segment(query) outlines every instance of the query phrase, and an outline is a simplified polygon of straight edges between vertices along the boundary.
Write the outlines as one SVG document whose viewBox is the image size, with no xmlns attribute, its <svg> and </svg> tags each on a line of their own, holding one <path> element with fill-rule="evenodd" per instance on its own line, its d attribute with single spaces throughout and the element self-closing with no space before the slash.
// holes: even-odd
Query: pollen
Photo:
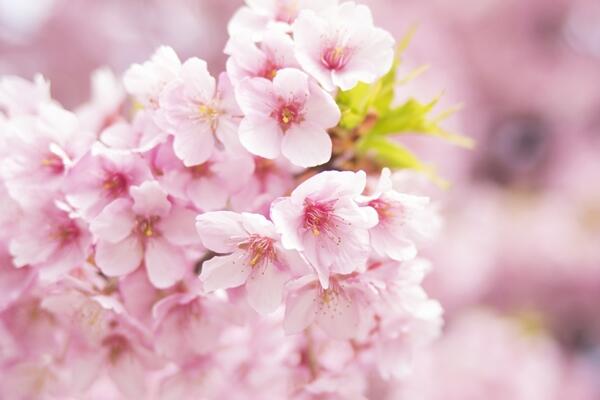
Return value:
<svg viewBox="0 0 600 400">
<path fill-rule="evenodd" d="M 127 188 L 127 179 L 123 175 L 119 173 L 115 173 L 110 175 L 106 177 L 102 184 L 102 188 L 114 196 L 117 196 L 123 193 Z"/>
<path fill-rule="evenodd" d="M 155 224 L 158 222 L 159 218 L 157 217 L 152 217 L 148 218 L 139 218 L 138 220 L 137 229 L 140 235 L 147 238 L 153 237 L 157 235 L 158 233 L 155 228 Z"/>
<path fill-rule="evenodd" d="M 339 70 L 343 69 L 348 62 L 350 58 L 351 51 L 347 48 L 339 46 L 334 46 L 325 49 L 322 54 L 321 59 L 322 64 L 326 67 L 331 70 Z"/>
<path fill-rule="evenodd" d="M 333 218 L 334 202 L 331 201 L 327 202 L 316 202 L 306 198 L 304 206 L 304 217 L 303 224 L 304 228 L 311 231 L 314 236 L 319 236 L 322 231 L 332 230 L 332 223 Z"/>
<path fill-rule="evenodd" d="M 275 249 L 273 243 L 273 239 L 267 237 L 256 235 L 251 235 L 248 239 L 239 245 L 240 248 L 246 250 L 249 259 L 248 263 L 252 268 L 260 264 L 274 261 L 276 257 Z"/>
<path fill-rule="evenodd" d="M 51 153 L 41 160 L 42 167 L 43 166 L 47 168 L 52 172 L 56 174 L 59 174 L 63 172 L 65 167 L 63 162 L 61 158 L 55 154 Z"/>
</svg>

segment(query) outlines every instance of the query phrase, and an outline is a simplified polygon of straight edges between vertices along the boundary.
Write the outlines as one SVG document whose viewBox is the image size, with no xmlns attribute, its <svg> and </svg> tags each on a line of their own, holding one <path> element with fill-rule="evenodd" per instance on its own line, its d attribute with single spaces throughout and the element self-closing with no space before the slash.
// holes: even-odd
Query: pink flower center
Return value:
<svg viewBox="0 0 600 400">
<path fill-rule="evenodd" d="M 331 234 L 333 233 L 337 225 L 335 224 L 336 220 L 334 213 L 335 200 L 324 202 L 317 202 L 307 198 L 304 202 L 304 208 L 303 225 L 304 229 L 310 230 L 314 236 L 318 236 L 323 232 Z"/>
<path fill-rule="evenodd" d="M 274 242 L 272 238 L 256 235 L 251 235 L 248 239 L 240 244 L 239 247 L 247 252 L 249 259 L 249 264 L 252 268 L 259 264 L 267 262 L 272 262 L 276 259 L 276 254 L 273 243 Z"/>
<path fill-rule="evenodd" d="M 211 104 L 200 103 L 197 107 L 198 107 L 199 116 L 200 120 L 206 123 L 210 124 L 211 128 L 213 132 L 217 129 L 219 118 L 222 112 L 218 108 Z"/>
<path fill-rule="evenodd" d="M 258 74 L 259 77 L 262 77 L 269 80 L 273 80 L 276 75 L 279 68 L 273 61 L 269 60 L 268 59 L 265 63 L 265 64 Z"/>
<path fill-rule="evenodd" d="M 292 124 L 302 122 L 303 118 L 300 105 L 293 103 L 284 103 L 278 108 L 274 114 L 275 119 L 277 120 L 282 130 L 286 131 Z"/>
<path fill-rule="evenodd" d="M 63 161 L 60 157 L 55 154 L 49 153 L 41 162 L 42 165 L 50 170 L 54 174 L 63 174 L 65 167 Z"/>
<path fill-rule="evenodd" d="M 108 349 L 108 359 L 112 364 L 116 363 L 123 354 L 129 349 L 129 345 L 128 341 L 124 336 L 117 334 L 113 334 L 106 337 L 101 343 Z"/>
<path fill-rule="evenodd" d="M 188 167 L 188 171 L 190 171 L 193 177 L 196 178 L 208 177 L 212 175 L 213 174 L 211 168 L 212 163 L 208 162 L 205 162 L 205 163 L 197 165 L 190 167 Z"/>
<path fill-rule="evenodd" d="M 127 179 L 123 174 L 119 173 L 110 173 L 105 179 L 102 186 L 104 190 L 105 190 L 112 196 L 117 197 L 123 194 L 127 189 L 128 183 Z"/>
<path fill-rule="evenodd" d="M 151 217 L 138 217 L 137 222 L 137 230 L 138 234 L 145 238 L 149 238 L 155 236 L 159 234 L 155 227 L 156 223 L 160 220 L 161 217 L 153 216 Z"/>
<path fill-rule="evenodd" d="M 371 201 L 367 204 L 375 209 L 378 215 L 380 223 L 384 222 L 388 220 L 394 216 L 394 210 L 391 204 L 381 199 L 376 199 Z"/>
<path fill-rule="evenodd" d="M 335 46 L 325 48 L 321 55 L 321 62 L 327 69 L 331 70 L 338 71 L 344 68 L 349 61 L 351 53 L 350 49 L 346 47 Z"/>
<path fill-rule="evenodd" d="M 71 221 L 59 226 L 52 234 L 52 238 L 60 242 L 61 246 L 67 244 L 78 238 L 80 234 L 79 227 L 73 222 Z"/>
</svg>

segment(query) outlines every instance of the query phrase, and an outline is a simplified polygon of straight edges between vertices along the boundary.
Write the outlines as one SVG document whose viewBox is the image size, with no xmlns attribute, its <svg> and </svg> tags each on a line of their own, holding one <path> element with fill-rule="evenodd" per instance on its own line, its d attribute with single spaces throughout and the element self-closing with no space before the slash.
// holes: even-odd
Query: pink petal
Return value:
<svg viewBox="0 0 600 400">
<path fill-rule="evenodd" d="M 244 262 L 245 256 L 245 252 L 238 251 L 226 256 L 216 256 L 209 260 L 204 262 L 202 266 L 202 271 L 200 278 L 204 284 L 204 289 L 209 292 L 219 289 L 225 289 L 240 286 L 245 283 L 251 271 L 251 267 Z"/>
<path fill-rule="evenodd" d="M 317 308 L 317 291 L 313 289 L 304 289 L 293 295 L 289 296 L 286 302 L 286 307 L 283 325 L 286 334 L 294 334 L 302 332 L 306 328 L 314 321 Z"/>
<path fill-rule="evenodd" d="M 273 88 L 278 97 L 288 101 L 295 101 L 303 105 L 308 97 L 309 93 L 308 75 L 298 69 L 290 68 L 285 68 L 278 71 L 277 74 L 273 80 Z"/>
<path fill-rule="evenodd" d="M 305 119 L 324 128 L 330 128 L 336 126 L 340 120 L 341 114 L 340 110 L 333 97 L 322 89 L 313 81 L 310 84 L 310 96 L 305 105 Z"/>
<path fill-rule="evenodd" d="M 206 61 L 193 57 L 184 62 L 184 63 L 179 74 L 184 83 L 186 88 L 189 92 L 190 97 L 208 102 L 211 101 L 214 95 L 216 87 L 216 80 L 212 77 L 208 71 Z"/>
<path fill-rule="evenodd" d="M 317 80 L 326 90 L 331 91 L 336 89 L 331 80 L 331 72 L 321 63 L 321 53 L 323 38 L 328 33 L 326 24 L 324 20 L 311 11 L 303 11 L 300 15 L 294 22 L 292 27 L 295 44 L 295 54 L 296 58 L 303 69 Z"/>
<path fill-rule="evenodd" d="M 229 253 L 235 251 L 240 241 L 248 237 L 248 233 L 243 228 L 241 221 L 241 215 L 230 211 L 217 211 L 201 214 L 196 219 L 196 229 L 201 238 L 203 245 L 208 249 L 220 253 Z"/>
<path fill-rule="evenodd" d="M 188 130 L 180 130 L 175 133 L 173 146 L 175 154 L 182 160 L 185 166 L 190 166 L 202 164 L 209 159 L 213 152 L 215 143 L 214 135 L 211 128 L 210 124 L 206 123 L 198 123 L 195 127 Z"/>
<path fill-rule="evenodd" d="M 273 223 L 261 214 L 248 213 L 244 212 L 242 215 L 242 224 L 245 230 L 248 234 L 252 234 L 274 238 L 276 238 L 276 231 Z"/>
<path fill-rule="evenodd" d="M 348 339 L 353 337 L 356 333 L 359 321 L 358 311 L 355 304 L 342 291 L 341 293 L 331 294 L 328 302 L 321 302 L 321 306 L 316 316 L 316 323 L 331 337 L 335 339 Z"/>
<path fill-rule="evenodd" d="M 95 256 L 95 262 L 104 274 L 108 276 L 120 276 L 128 274 L 134 271 L 141 263 L 143 255 L 143 250 L 140 242 L 136 236 L 132 235 L 119 242 L 113 243 L 103 240 L 97 242 Z"/>
<path fill-rule="evenodd" d="M 283 293 L 283 289 L 287 276 L 272 264 L 267 264 L 263 268 L 255 267 L 249 277 L 246 283 L 247 300 L 251 307 L 259 313 L 264 315 L 275 311 L 281 305 Z"/>
<path fill-rule="evenodd" d="M 169 215 L 161 220 L 158 229 L 170 243 L 177 245 L 190 245 L 200 242 L 195 226 L 195 221 L 197 214 L 197 212 L 178 206 L 173 206 Z"/>
<path fill-rule="evenodd" d="M 111 243 L 116 243 L 121 241 L 129 235 L 133 229 L 135 224 L 135 217 L 131 211 L 132 201 L 128 199 L 117 199 L 105 207 L 90 223 L 90 230 L 95 237 Z"/>
<path fill-rule="evenodd" d="M 186 264 L 186 260 L 181 249 L 172 245 L 161 237 L 147 241 L 145 255 L 144 259 L 149 280 L 154 286 L 160 289 L 170 287 L 182 278 L 185 272 Z"/>
<path fill-rule="evenodd" d="M 282 152 L 284 156 L 294 164 L 303 167 L 311 167 L 323 164 L 330 160 L 332 151 L 332 143 L 330 137 L 324 129 L 307 121 L 299 125 L 292 126 L 285 134 L 282 141 Z"/>
<path fill-rule="evenodd" d="M 165 192 L 157 181 L 147 181 L 138 186 L 132 186 L 130 189 L 130 194 L 134 201 L 133 207 L 132 208 L 135 213 L 142 216 L 166 216 L 169 212 L 171 208 L 171 204 L 167 197 L 167 193 Z"/>
<path fill-rule="evenodd" d="M 239 128 L 239 137 L 241 144 L 251 153 L 266 158 L 273 159 L 278 157 L 280 153 L 282 131 L 276 120 L 268 116 L 247 115 L 241 122 Z"/>
<path fill-rule="evenodd" d="M 274 93 L 272 84 L 269 80 L 262 78 L 243 79 L 236 91 L 236 98 L 240 108 L 245 115 L 261 115 L 265 117 L 269 116 L 276 107 L 276 96 Z"/>
<path fill-rule="evenodd" d="M 303 245 L 302 240 L 299 234 L 299 230 L 301 226 L 303 211 L 302 207 L 297 205 L 289 198 L 281 198 L 274 201 L 271 206 L 270 214 L 271 218 L 275 225 L 277 230 L 282 236 L 281 240 L 284 247 L 291 250 L 293 249 L 301 251 L 303 250 Z"/>
<path fill-rule="evenodd" d="M 210 178 L 193 179 L 188 185 L 187 190 L 187 195 L 194 205 L 202 210 L 209 211 L 217 210 L 225 208 L 228 198 L 228 192 L 225 186 L 225 182 L 221 182 Z"/>
<path fill-rule="evenodd" d="M 140 399 L 144 398 L 146 385 L 144 369 L 137 358 L 129 351 L 121 355 L 113 362 L 108 364 L 108 374 L 118 388 L 120 392 L 130 399 Z"/>
</svg>

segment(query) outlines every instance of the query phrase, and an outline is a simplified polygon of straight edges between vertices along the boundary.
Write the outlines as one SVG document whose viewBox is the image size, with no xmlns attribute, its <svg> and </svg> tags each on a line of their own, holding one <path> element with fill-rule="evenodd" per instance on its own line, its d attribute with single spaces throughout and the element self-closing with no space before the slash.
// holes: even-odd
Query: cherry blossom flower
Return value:
<svg viewBox="0 0 600 400">
<path fill-rule="evenodd" d="M 371 83 L 383 75 L 391 68 L 394 55 L 394 41 L 391 35 L 382 29 L 374 27 L 371 13 L 368 7 L 350 2 L 345 2 L 336 7 L 329 8 L 319 13 L 309 10 L 302 11 L 292 26 L 296 50 L 296 57 L 302 68 L 319 81 L 326 90 L 333 90 L 337 87 L 343 90 L 348 90 L 352 88 L 359 82 Z"/>
<path fill-rule="evenodd" d="M 247 6 L 241 7 L 232 17 L 228 25 L 228 31 L 231 37 L 242 36 L 250 37 L 254 41 L 259 41 L 263 38 L 262 34 L 267 29 L 272 28 L 284 31 L 291 31 L 290 26 L 302 10 L 308 9 L 316 11 L 322 10 L 336 5 L 338 0 L 246 0 Z"/>
<path fill-rule="evenodd" d="M 384 167 L 374 195 L 365 198 L 362 203 L 371 207 L 377 211 L 379 221 L 377 225 L 370 230 L 371 246 L 378 255 L 400 261 L 404 261 L 414 258 L 418 252 L 414 239 L 431 238 L 439 228 L 439 220 L 429 204 L 429 199 L 425 197 L 400 193 L 393 189 L 390 170 Z"/>
<path fill-rule="evenodd" d="M 359 322 L 359 309 L 350 292 L 345 290 L 338 280 L 331 278 L 327 289 L 323 288 L 316 277 L 307 276 L 290 283 L 290 286 L 294 286 L 286 301 L 286 310 L 284 324 L 284 328 L 287 334 L 299 333 L 314 323 L 326 332 L 328 336 L 337 339 L 350 339 L 356 334 Z"/>
<path fill-rule="evenodd" d="M 22 206 L 30 206 L 46 200 L 44 193 L 51 193 L 58 189 L 63 180 L 65 173 L 75 159 L 82 155 L 87 149 L 93 140 L 93 136 L 79 130 L 79 124 L 75 115 L 53 104 L 47 104 L 40 107 L 39 116 L 22 116 L 12 119 L 6 126 L 6 145 L 10 147 L 11 151 L 2 161 L 2 167 L 0 173 L 12 198 Z"/>
<path fill-rule="evenodd" d="M 292 38 L 285 33 L 275 29 L 269 29 L 264 34 L 262 41 L 257 45 L 250 37 L 243 35 L 231 38 L 226 49 L 226 53 L 231 55 L 227 61 L 227 72 L 234 85 L 238 83 L 245 78 L 260 77 L 271 80 L 276 76 L 278 70 L 288 67 L 298 67 L 294 54 L 294 44 Z"/>
<path fill-rule="evenodd" d="M 199 210 L 210 211 L 224 209 L 228 203 L 230 196 L 242 188 L 254 171 L 254 165 L 252 157 L 246 151 L 230 152 L 216 150 L 210 159 L 201 164 L 186 167 L 174 154 L 170 141 L 158 147 L 153 155 L 152 167 L 157 174 L 157 179 L 166 191 L 176 197 L 191 201 Z"/>
<path fill-rule="evenodd" d="M 157 109 L 159 105 L 159 96 L 166 85 L 177 77 L 181 68 L 181 63 L 176 53 L 172 48 L 165 46 L 161 46 L 155 51 L 150 60 L 140 64 L 134 64 L 127 70 L 123 78 L 123 82 L 126 89 L 143 107 L 147 107 L 153 110 Z"/>
<path fill-rule="evenodd" d="M 356 173 L 348 171 L 341 172 L 327 171 L 310 178 L 295 189 L 289 197 L 281 198 L 272 203 L 271 217 L 282 236 L 282 243 L 285 248 L 300 251 L 315 269 L 324 288 L 328 288 L 329 274 L 333 272 L 347 274 L 363 267 L 370 253 L 369 236 L 369 229 L 376 225 L 378 220 L 376 210 L 369 206 L 359 206 L 355 200 L 362 192 L 366 184 L 366 174 L 362 171 Z"/>
<path fill-rule="evenodd" d="M 218 211 L 202 214 L 197 217 L 196 227 L 205 247 L 217 253 L 226 255 L 214 257 L 203 263 L 202 270 L 200 277 L 204 284 L 204 289 L 209 292 L 218 289 L 226 289 L 245 285 L 248 302 L 257 312 L 264 314 L 275 311 L 281 303 L 288 265 L 283 251 L 278 244 L 278 236 L 272 223 L 261 215 L 246 213 L 239 214 L 227 211 Z"/>
<path fill-rule="evenodd" d="M 156 181 L 147 181 L 138 186 L 132 186 L 129 191 L 132 199 L 123 198 L 113 201 L 96 217 L 91 221 L 90 230 L 97 239 L 95 261 L 102 272 L 108 276 L 121 276 L 129 274 L 138 268 L 143 260 L 150 282 L 159 289 L 171 286 L 183 277 L 187 263 L 181 246 L 197 243 L 194 227 L 194 212 L 170 201 L 164 191 Z"/>
<path fill-rule="evenodd" d="M 179 78 L 171 82 L 164 90 L 160 97 L 160 113 L 157 122 L 164 130 L 174 135 L 174 149 L 177 156 L 181 158 L 186 166 L 198 165 L 207 160 L 212 154 L 215 147 L 215 135 L 219 142 L 231 149 L 238 148 L 237 129 L 240 113 L 234 98 L 230 82 L 226 74 L 222 74 L 219 78 L 218 87 L 215 80 L 208 72 L 206 62 L 197 58 L 191 58 L 182 65 Z"/>
<path fill-rule="evenodd" d="M 40 278 L 46 281 L 55 281 L 71 270 L 83 265 L 90 253 L 91 238 L 88 232 L 86 224 L 78 218 L 71 218 L 68 211 L 57 207 L 54 203 L 49 203 L 33 211 L 29 211 L 20 221 L 19 227 L 15 235 L 10 242 L 9 249 L 14 258 L 15 267 L 31 266 L 39 269 Z"/>
<path fill-rule="evenodd" d="M 173 294 L 161 300 L 154 305 L 153 309 L 156 337 L 156 346 L 159 352 L 171 359 L 183 363 L 191 360 L 199 355 L 210 353 L 218 343 L 222 329 L 226 326 L 225 321 L 225 315 L 220 315 L 225 309 L 215 307 L 214 301 L 202 299 L 193 293 L 187 294 Z"/>
<path fill-rule="evenodd" d="M 107 149 L 102 146 L 94 146 L 90 151 L 80 159 L 76 163 L 68 172 L 63 186 L 68 202 L 82 214 L 87 219 L 95 217 L 103 208 L 117 198 L 129 197 L 129 186 L 137 185 L 152 178 L 149 168 L 140 156 L 136 154 L 121 153 Z"/>
<path fill-rule="evenodd" d="M 239 128 L 240 141 L 247 150 L 254 154 L 265 158 L 274 159 L 281 153 L 294 164 L 303 167 L 309 167 L 319 165 L 329 161 L 333 144 L 326 130 L 336 125 L 340 117 L 340 112 L 332 97 L 321 89 L 300 70 L 286 68 L 279 71 L 272 81 L 262 78 L 245 79 L 236 90 L 236 95 L 244 116 Z"/>
<path fill-rule="evenodd" d="M 49 82 L 44 79 L 42 75 L 36 75 L 33 82 L 31 82 L 16 76 L 5 76 L 0 79 L 0 112 L 3 111 L 9 116 L 22 115 L 33 115 L 38 113 L 40 106 L 51 102 Z"/>
</svg>

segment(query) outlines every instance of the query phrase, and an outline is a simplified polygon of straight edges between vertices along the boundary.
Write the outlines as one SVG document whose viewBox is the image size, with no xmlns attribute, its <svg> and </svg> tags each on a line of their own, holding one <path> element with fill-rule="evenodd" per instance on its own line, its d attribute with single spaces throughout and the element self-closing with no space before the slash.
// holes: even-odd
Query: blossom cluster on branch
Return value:
<svg viewBox="0 0 600 400">
<path fill-rule="evenodd" d="M 433 105 L 412 101 L 393 107 L 397 58 L 393 37 L 375 26 L 368 7 L 350 2 L 308 1 L 250 1 L 230 20 L 227 70 L 214 78 L 201 58 L 180 59 L 170 47 L 160 47 L 148 61 L 129 67 L 121 82 L 105 69 L 94 74 L 91 101 L 71 113 L 50 97 L 49 84 L 39 76 L 33 83 L 16 77 L 1 78 L 0 89 L 0 397 L 15 399 L 44 398 L 215 398 L 242 399 L 375 398 L 408 374 L 413 353 L 437 336 L 441 323 L 441 306 L 429 298 L 420 285 L 430 265 L 416 252 L 423 241 L 435 235 L 440 223 L 429 198 L 397 191 L 390 168 L 408 167 L 427 172 L 432 171 L 388 137 L 390 133 L 412 131 L 453 138 L 426 116 Z"/>
</svg>

